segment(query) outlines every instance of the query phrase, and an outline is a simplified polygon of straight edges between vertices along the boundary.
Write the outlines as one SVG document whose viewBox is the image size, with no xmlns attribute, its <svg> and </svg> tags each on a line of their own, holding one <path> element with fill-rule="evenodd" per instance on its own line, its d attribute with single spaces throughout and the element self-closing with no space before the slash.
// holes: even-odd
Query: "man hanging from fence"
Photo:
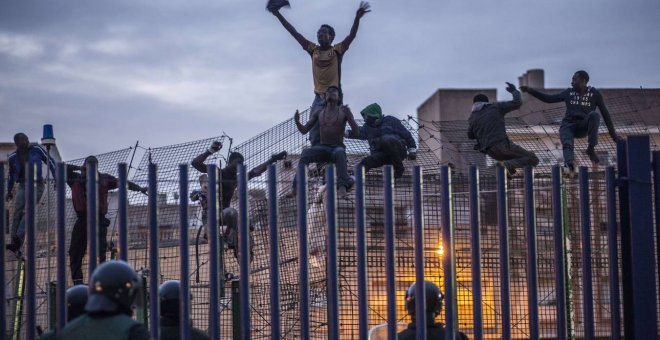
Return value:
<svg viewBox="0 0 660 340">
<path fill-rule="evenodd" d="M 477 140 L 476 149 L 486 154 L 497 161 L 502 162 L 506 169 L 509 177 L 515 174 L 517 168 L 521 168 L 528 165 L 535 166 L 540 162 L 535 154 L 511 142 L 507 136 L 504 116 L 509 112 L 519 109 L 522 104 L 521 94 L 513 84 L 506 82 L 507 86 L 506 90 L 513 95 L 513 100 L 509 101 L 490 103 L 488 97 L 483 94 L 479 94 L 474 97 L 471 116 L 469 117 L 468 138 Z"/>
<path fill-rule="evenodd" d="M 16 150 L 8 155 L 9 177 L 7 186 L 6 201 L 14 199 L 14 210 L 13 219 L 11 227 L 11 241 L 5 248 L 19 255 L 24 241 L 25 233 L 25 209 L 26 181 L 27 165 L 33 162 L 36 166 L 36 202 L 38 203 L 43 194 L 45 186 L 44 181 L 45 174 L 42 169 L 42 162 L 47 164 L 54 179 L 55 169 L 55 162 L 41 146 L 35 144 L 31 146 L 27 134 L 21 133 L 14 134 L 14 142 L 16 146 Z M 13 188 L 15 183 L 19 184 L 15 198 L 13 193 Z"/>
<path fill-rule="evenodd" d="M 320 144 L 312 146 L 303 150 L 299 161 L 304 164 L 323 162 L 327 162 L 334 163 L 336 167 L 337 179 L 337 195 L 340 197 L 346 197 L 348 190 L 352 187 L 353 181 L 349 176 L 347 170 L 347 164 L 345 147 L 343 141 L 346 123 L 350 124 L 352 137 L 357 137 L 359 132 L 359 128 L 348 105 L 340 105 L 339 102 L 340 95 L 338 86 L 330 86 L 325 93 L 326 107 L 321 110 L 312 112 L 310 118 L 304 126 L 300 121 L 300 114 L 297 110 L 294 115 L 294 121 L 299 131 L 303 134 L 308 133 L 315 124 L 319 123 L 320 140 Z M 293 187 L 293 193 L 295 194 L 296 183 L 297 179 L 294 176 Z"/>
<path fill-rule="evenodd" d="M 244 156 L 237 152 L 231 152 L 228 157 L 226 166 L 220 169 L 221 186 L 220 191 L 221 206 L 222 210 L 220 214 L 219 225 L 225 225 L 224 238 L 228 248 L 233 250 L 236 258 L 238 259 L 240 253 L 238 235 L 238 212 L 230 206 L 231 201 L 238 184 L 238 165 L 244 163 Z M 223 147 L 220 142 L 214 141 L 208 149 L 194 158 L 191 163 L 194 168 L 200 172 L 206 174 L 208 169 L 204 163 L 208 157 L 219 151 Z M 267 161 L 258 165 L 248 172 L 248 180 L 261 175 L 267 170 L 269 165 L 285 158 L 288 154 L 284 151 L 270 157 Z M 252 260 L 253 252 L 251 248 L 250 253 L 250 260 Z M 253 240 L 254 239 L 250 238 L 252 248 Z M 207 211 L 203 211 L 204 215 L 207 215 Z M 213 227 L 217 228 L 217 226 L 208 226 Z M 203 210 L 205 205 L 203 204 Z"/>
<path fill-rule="evenodd" d="M 318 45 L 304 38 L 280 13 L 281 8 L 288 5 L 288 1 L 278 0 L 270 0 L 267 6 L 267 10 L 271 12 L 309 55 L 312 59 L 312 70 L 314 85 L 315 98 L 310 109 L 310 113 L 321 109 L 326 105 L 324 94 L 330 86 L 336 86 L 339 90 L 341 104 L 343 97 L 341 86 L 341 64 L 345 53 L 348 49 L 356 36 L 361 18 L 370 11 L 370 6 L 368 2 L 362 1 L 356 13 L 354 21 L 349 34 L 344 40 L 337 44 L 331 45 L 335 37 L 335 29 L 329 25 L 325 24 L 320 27 L 317 33 Z M 320 142 L 319 137 L 319 129 L 318 125 L 313 125 L 309 133 L 309 139 L 312 145 L 316 145 Z"/>
<path fill-rule="evenodd" d="M 365 122 L 359 129 L 359 134 L 356 139 L 367 140 L 369 144 L 370 155 L 361 160 L 360 164 L 365 167 L 365 173 L 374 168 L 380 167 L 387 164 L 393 165 L 394 171 L 394 178 L 398 178 L 402 177 L 405 170 L 403 160 L 407 157 L 412 160 L 416 159 L 416 142 L 409 130 L 402 124 L 400 120 L 392 116 L 383 116 L 381 107 L 377 103 L 373 103 L 364 108 L 361 112 L 361 114 Z M 352 131 L 346 130 L 346 137 L 350 138 Z"/>
<path fill-rule="evenodd" d="M 87 191 L 86 187 L 87 181 L 87 165 L 93 163 L 98 165 L 98 159 L 94 156 L 88 156 L 82 166 L 71 165 L 67 165 L 67 183 L 70 187 L 72 192 L 72 203 L 77 216 L 71 235 L 71 241 L 69 249 L 71 275 L 74 284 L 82 284 L 83 280 L 82 264 L 87 248 Z M 107 229 L 110 224 L 110 220 L 105 217 L 108 211 L 108 191 L 118 189 L 118 180 L 113 176 L 106 173 L 97 173 L 98 182 L 97 186 L 98 204 L 98 247 L 99 263 L 106 261 L 106 254 L 108 246 L 107 241 Z M 147 193 L 147 187 L 142 187 L 128 180 L 128 189 L 137 192 Z"/>
<path fill-rule="evenodd" d="M 599 158 L 596 153 L 595 148 L 598 143 L 598 132 L 601 114 L 604 120 L 611 138 L 616 142 L 620 139 L 615 130 L 612 120 L 601 93 L 593 87 L 588 86 L 589 76 L 586 71 L 581 70 L 572 75 L 571 87 L 559 93 L 549 95 L 523 85 L 520 89 L 546 103 L 555 103 L 564 101 L 566 105 L 566 114 L 562 120 L 559 132 L 563 150 L 563 154 L 567 175 L 573 176 L 575 171 L 574 154 L 574 139 L 588 137 L 588 146 L 585 152 L 593 163 L 599 163 Z M 597 107 L 600 111 L 600 115 L 596 111 Z"/>
</svg>

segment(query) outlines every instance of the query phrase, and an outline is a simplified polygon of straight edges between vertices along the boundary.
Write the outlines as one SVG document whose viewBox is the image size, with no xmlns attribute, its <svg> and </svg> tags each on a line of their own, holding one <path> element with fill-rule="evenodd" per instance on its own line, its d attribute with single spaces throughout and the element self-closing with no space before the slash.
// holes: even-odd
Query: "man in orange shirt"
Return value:
<svg viewBox="0 0 660 340">
<path fill-rule="evenodd" d="M 357 11 L 352 27 L 348 36 L 338 44 L 332 45 L 335 35 L 334 28 L 329 25 L 325 24 L 320 27 L 317 33 L 318 44 L 313 43 L 302 36 L 282 15 L 279 10 L 284 3 L 279 6 L 271 6 L 270 1 L 268 8 L 271 13 L 276 16 L 284 27 L 296 40 L 300 45 L 312 58 L 312 69 L 314 85 L 315 98 L 310 109 L 313 112 L 323 108 L 326 104 L 324 95 L 330 86 L 336 86 L 340 91 L 340 106 L 343 102 L 343 94 L 341 88 L 341 63 L 344 55 L 355 38 L 358 30 L 360 20 L 366 13 L 370 12 L 370 3 L 362 1 Z M 317 123 L 309 132 L 309 139 L 312 145 L 320 144 L 319 128 Z"/>
</svg>

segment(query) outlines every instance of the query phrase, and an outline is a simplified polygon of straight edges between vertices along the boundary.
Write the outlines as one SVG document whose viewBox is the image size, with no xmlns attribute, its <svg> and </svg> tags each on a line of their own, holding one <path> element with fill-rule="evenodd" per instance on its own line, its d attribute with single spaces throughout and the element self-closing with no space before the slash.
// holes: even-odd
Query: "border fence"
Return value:
<svg viewBox="0 0 660 340">
<path fill-rule="evenodd" d="M 410 283 L 424 279 L 436 282 L 445 292 L 444 308 L 438 321 L 445 322 L 448 337 L 460 330 L 475 339 L 655 338 L 658 333 L 658 263 L 660 151 L 651 152 L 647 136 L 632 136 L 617 145 L 617 168 L 589 172 L 582 166 L 577 180 L 562 180 L 559 167 L 553 167 L 549 177 L 526 169 L 524 176 L 507 180 L 502 167 L 496 167 L 495 175 L 481 175 L 475 166 L 466 174 L 454 173 L 451 168 L 423 156 L 408 167 L 413 175 L 394 181 L 390 167 L 367 174 L 356 168 L 354 193 L 347 199 L 336 198 L 333 167 L 310 169 L 292 166 L 304 142 L 280 131 L 277 142 L 270 135 L 253 141 L 257 146 L 237 146 L 248 162 L 261 163 L 277 145 L 288 145 L 289 160 L 270 166 L 267 181 L 247 181 L 247 168 L 239 169 L 239 188 L 233 204 L 239 212 L 241 249 L 248 249 L 253 238 L 255 258 L 251 264 L 246 255 L 237 259 L 226 250 L 218 229 L 212 228 L 204 241 L 197 206 L 187 202 L 189 190 L 196 185 L 196 175 L 185 165 L 213 139 L 148 151 L 131 180 L 149 186 L 149 198 L 126 191 L 129 166 L 109 164 L 100 159 L 105 171 L 115 173 L 121 181 L 110 238 L 117 241 L 115 257 L 129 262 L 145 277 L 149 304 L 135 314 L 157 337 L 158 284 L 166 280 L 184 278 L 183 296 L 194 295 L 182 315 L 217 338 L 298 338 L 367 339 L 369 329 L 384 323 L 391 340 L 400 323 L 410 321 L 404 307 L 403 293 Z M 65 250 L 71 215 L 62 162 L 57 171 L 55 245 L 44 239 L 43 219 L 51 214 L 35 199 L 33 167 L 28 167 L 26 258 L 3 258 L 4 294 L 2 332 L 10 338 L 35 338 L 38 326 L 56 329 L 64 324 L 62 295 L 68 284 Z M 218 225 L 216 166 L 208 166 L 210 184 L 209 225 Z M 352 165 L 365 153 L 365 144 L 354 144 L 356 152 L 348 155 Z M 56 284 L 43 272 L 54 266 L 49 257 L 56 250 Z M 299 180 L 297 195 L 288 195 L 290 180 L 297 171 Z M 0 203 L 2 223 L 7 221 L 5 202 Z M 87 267 L 94 268 L 98 256 L 88 256 Z M 97 220 L 89 220 L 91 241 Z M 324 176 L 328 186 L 324 194 L 320 189 Z M 4 176 L 0 192 L 4 197 Z"/>
</svg>

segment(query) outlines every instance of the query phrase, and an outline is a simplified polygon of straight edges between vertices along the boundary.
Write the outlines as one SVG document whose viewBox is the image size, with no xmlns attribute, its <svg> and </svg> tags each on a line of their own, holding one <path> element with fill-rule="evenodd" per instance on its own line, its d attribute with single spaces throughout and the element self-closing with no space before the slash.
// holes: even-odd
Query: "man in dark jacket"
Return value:
<svg viewBox="0 0 660 340">
<path fill-rule="evenodd" d="M 507 86 L 506 90 L 513 95 L 513 101 L 498 102 L 490 103 L 488 97 L 483 94 L 479 94 L 474 97 L 471 115 L 469 119 L 468 138 L 477 140 L 477 145 L 474 147 L 499 162 L 502 162 L 506 169 L 509 176 L 515 175 L 517 168 L 521 168 L 529 165 L 536 166 L 539 161 L 535 154 L 511 142 L 507 136 L 504 117 L 508 112 L 519 109 L 522 104 L 521 95 L 514 85 L 507 82 Z"/>
<path fill-rule="evenodd" d="M 226 166 L 220 170 L 220 176 L 221 184 L 220 191 L 221 207 L 220 218 L 218 224 L 226 226 L 224 237 L 229 249 L 233 249 L 235 257 L 239 258 L 238 237 L 238 212 L 230 206 L 234 193 L 238 185 L 238 165 L 244 163 L 244 156 L 238 152 L 231 152 L 228 157 Z M 194 168 L 203 174 L 207 174 L 207 168 L 205 162 L 208 157 L 219 151 L 223 147 L 220 142 L 214 141 L 208 149 L 194 158 L 191 163 Z M 286 151 L 274 155 L 267 161 L 255 167 L 248 172 L 248 180 L 261 175 L 267 170 L 269 165 L 279 160 L 285 159 L 287 155 Z M 208 206 L 206 192 L 202 191 L 198 191 L 193 199 L 202 201 L 203 214 L 206 215 Z M 252 260 L 252 249 L 250 252 L 250 260 Z M 212 227 L 217 228 L 217 226 L 207 226 L 206 228 Z M 206 224 L 206 218 L 202 219 Z"/>
<path fill-rule="evenodd" d="M 373 103 L 364 108 L 361 112 L 361 114 L 365 122 L 359 129 L 359 134 L 355 139 L 368 140 L 370 151 L 370 155 L 361 160 L 360 164 L 365 167 L 365 173 L 374 168 L 380 167 L 386 164 L 394 165 L 394 178 L 401 178 L 405 170 L 403 162 L 407 155 L 409 159 L 416 159 L 416 142 L 409 130 L 405 128 L 399 119 L 391 116 L 383 116 L 381 107 L 377 103 Z M 351 130 L 347 131 L 346 136 L 350 138 Z"/>
<path fill-rule="evenodd" d="M 586 71 L 580 70 L 573 75 L 570 88 L 556 94 L 546 94 L 525 86 L 521 86 L 521 90 L 546 103 L 555 103 L 564 101 L 566 105 L 566 113 L 561 123 L 560 130 L 560 138 L 562 145 L 565 165 L 569 174 L 574 173 L 575 166 L 574 161 L 574 139 L 588 137 L 588 146 L 585 152 L 593 163 L 599 163 L 599 159 L 595 151 L 595 147 L 598 143 L 598 132 L 601 114 L 611 137 L 615 142 L 620 139 L 615 130 L 611 117 L 600 92 L 587 84 L 590 78 Z M 597 107 L 600 111 L 600 115 L 595 111 Z"/>
<path fill-rule="evenodd" d="M 18 182 L 18 187 L 14 204 L 14 210 L 13 221 L 11 227 L 11 243 L 6 245 L 6 249 L 18 254 L 19 251 L 24 241 L 25 231 L 25 221 L 24 217 L 26 188 L 25 187 L 25 175 L 27 171 L 27 165 L 32 161 L 36 166 L 36 202 L 39 202 L 44 190 L 44 177 L 46 177 L 42 170 L 42 163 L 46 163 L 54 178 L 55 170 L 55 164 L 53 160 L 41 146 L 37 145 L 31 145 L 26 134 L 22 133 L 17 133 L 14 137 L 14 142 L 16 146 L 16 150 L 8 155 L 9 177 L 7 186 L 6 201 L 10 201 L 14 198 L 13 191 L 14 184 Z"/>
<path fill-rule="evenodd" d="M 77 216 L 71 235 L 71 241 L 69 249 L 71 275 L 74 284 L 82 284 L 83 280 L 82 264 L 87 248 L 87 191 L 86 186 L 87 182 L 86 171 L 87 164 L 92 163 L 98 164 L 97 157 L 90 156 L 85 159 L 85 163 L 81 166 L 71 165 L 67 165 L 67 183 L 70 187 L 72 192 L 72 203 Z M 110 224 L 110 220 L 105 217 L 108 211 L 108 192 L 118 188 L 118 180 L 114 176 L 104 173 L 99 173 L 97 186 L 98 204 L 98 243 L 99 263 L 106 261 L 107 243 L 107 229 Z M 128 181 L 128 189 L 146 194 L 147 188 Z"/>
</svg>

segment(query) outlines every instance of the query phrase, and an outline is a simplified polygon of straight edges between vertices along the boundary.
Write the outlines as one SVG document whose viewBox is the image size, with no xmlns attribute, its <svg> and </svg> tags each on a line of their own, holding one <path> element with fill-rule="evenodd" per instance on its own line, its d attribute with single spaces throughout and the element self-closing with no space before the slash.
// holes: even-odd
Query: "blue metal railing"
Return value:
<svg viewBox="0 0 660 340">
<path fill-rule="evenodd" d="M 655 243 L 660 232 L 660 152 L 654 152 L 652 162 L 648 136 L 632 136 L 618 144 L 619 170 L 607 166 L 604 173 L 607 211 L 607 239 L 609 270 L 610 335 L 612 339 L 631 338 L 635 335 L 658 333 L 656 285 L 660 278 L 657 268 Z M 445 338 L 454 338 L 459 331 L 458 297 L 455 242 L 454 237 L 452 170 L 443 165 L 439 172 L 442 246 L 442 262 L 445 299 Z M 327 166 L 326 173 L 325 221 L 327 228 L 327 338 L 342 339 L 339 270 L 339 226 L 335 167 Z M 550 180 L 552 197 L 552 228 L 554 236 L 556 339 L 568 339 L 569 312 L 563 187 L 560 166 L 554 166 Z M 539 297 L 536 200 L 534 170 L 530 166 L 524 170 L 524 211 L 526 232 L 528 337 L 535 340 L 542 337 L 539 325 Z M 512 339 L 509 249 L 509 215 L 507 178 L 503 166 L 496 166 L 496 188 L 499 265 L 499 331 L 502 339 Z M 468 173 L 468 188 L 473 338 L 484 339 L 484 298 L 482 294 L 482 269 L 479 171 L 472 165 Z M 582 270 L 582 309 L 585 339 L 595 339 L 591 236 L 593 212 L 591 208 L 590 185 L 593 180 L 585 167 L 580 167 L 578 179 Z M 388 339 L 397 339 L 397 296 L 394 170 L 388 165 L 383 168 L 383 195 L 386 302 Z M 284 336 L 281 314 L 280 237 L 277 168 L 273 164 L 268 169 L 270 296 L 270 335 L 273 340 Z M 251 324 L 250 285 L 251 238 L 249 222 L 248 175 L 245 166 L 239 165 L 238 170 L 240 297 L 240 339 L 249 339 L 253 331 Z M 297 171 L 297 204 L 300 338 L 309 339 L 313 337 L 310 321 L 309 250 L 308 244 L 307 203 L 308 180 L 305 165 L 299 164 Z M 358 166 L 355 171 L 355 222 L 357 299 L 359 323 L 358 338 L 368 338 L 369 314 L 364 168 Z M 26 176 L 26 295 L 26 338 L 36 338 L 36 201 L 35 164 L 29 164 Z M 418 165 L 412 169 L 412 211 L 415 259 L 416 305 L 416 323 L 426 324 L 424 288 L 425 272 L 425 219 L 424 172 Z M 189 340 L 191 331 L 189 265 L 188 166 L 179 165 L 180 298 L 180 337 Z M 149 320 L 151 337 L 159 337 L 159 241 L 157 165 L 149 164 Z M 63 304 L 66 278 L 65 238 L 66 164 L 60 163 L 57 170 L 57 281 L 57 330 L 65 326 L 66 312 Z M 98 246 L 99 209 L 98 194 L 98 163 L 87 163 L 87 218 L 89 269 L 90 275 L 100 256 Z M 219 302 L 221 238 L 215 226 L 209 230 L 210 279 L 209 328 L 212 338 L 221 339 Z M 127 164 L 119 164 L 119 258 L 128 261 L 128 225 Z M 221 208 L 219 172 L 216 164 L 207 167 L 209 186 L 208 222 L 217 227 Z M 3 199 L 0 203 L 0 227 L 4 228 L 6 203 Z M 425 327 L 417 327 L 417 339 L 427 336 Z M 0 196 L 5 194 L 4 177 L 0 184 Z M 617 264 L 621 254 L 621 275 Z M 4 174 L 5 166 L 0 163 L 0 173 Z M 7 312 L 3 303 L 0 312 Z M 4 270 L 0 276 L 5 281 Z"/>
</svg>

